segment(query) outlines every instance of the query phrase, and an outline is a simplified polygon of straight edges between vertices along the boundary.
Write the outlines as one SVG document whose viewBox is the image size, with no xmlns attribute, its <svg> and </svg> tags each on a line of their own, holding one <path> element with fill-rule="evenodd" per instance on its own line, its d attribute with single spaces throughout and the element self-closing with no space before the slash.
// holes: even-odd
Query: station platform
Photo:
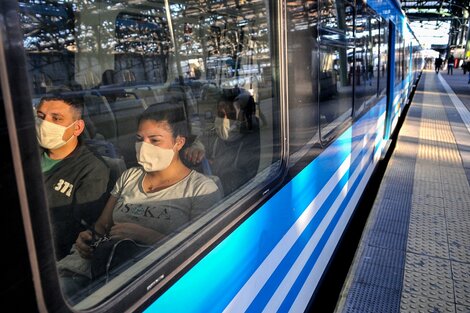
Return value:
<svg viewBox="0 0 470 313">
<path fill-rule="evenodd" d="M 470 85 L 467 77 L 460 69 L 455 69 L 453 76 L 443 72 L 437 74 L 431 70 L 423 72 L 412 101 L 398 136 L 395 148 L 390 158 L 376 198 L 335 310 L 336 313 L 451 312 L 470 312 L 470 97 Z"/>
</svg>

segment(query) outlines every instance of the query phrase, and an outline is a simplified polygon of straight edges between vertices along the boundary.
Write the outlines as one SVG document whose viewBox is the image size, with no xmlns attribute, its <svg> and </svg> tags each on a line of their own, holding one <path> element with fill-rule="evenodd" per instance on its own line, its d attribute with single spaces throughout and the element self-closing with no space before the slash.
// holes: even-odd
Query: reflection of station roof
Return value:
<svg viewBox="0 0 470 313">
<path fill-rule="evenodd" d="M 418 1 L 400 0 L 403 11 L 407 14 L 410 21 L 434 21 L 451 20 L 457 18 L 468 18 L 468 9 L 470 0 L 440 0 L 432 1 L 416 0 Z"/>
<path fill-rule="evenodd" d="M 419 25 L 430 25 L 435 23 L 435 30 L 439 30 L 444 24 L 448 24 L 450 26 L 449 33 L 450 39 L 449 44 L 457 44 L 456 39 L 460 36 L 462 39 L 468 24 L 470 0 L 435 0 L 431 1 L 417 0 L 413 1 L 407 0 L 400 0 L 401 6 L 411 23 L 419 23 Z M 433 49 L 440 50 L 436 47 L 433 47 Z"/>
<path fill-rule="evenodd" d="M 93 38 L 97 33 L 93 25 L 82 25 L 79 33 L 74 31 L 74 14 L 86 12 L 96 15 L 100 10 L 123 11 L 117 16 L 116 21 L 104 20 L 100 31 L 104 34 L 112 34 L 116 32 L 115 38 L 110 35 L 107 42 L 102 42 L 103 48 L 114 49 L 116 54 L 124 51 L 159 55 L 166 54 L 170 47 L 163 2 L 159 0 L 133 0 L 124 6 L 110 5 L 114 1 L 100 0 L 90 0 L 89 5 L 83 7 L 60 1 L 37 0 L 33 2 L 24 0 L 19 3 L 24 37 L 24 46 L 28 52 L 50 52 L 63 50 L 76 51 L 77 40 L 80 40 L 81 50 L 86 50 L 88 44 L 93 49 Z M 176 33 L 191 34 L 191 27 L 182 31 L 186 24 L 199 25 L 203 24 L 210 25 L 210 29 L 205 29 L 206 33 L 215 32 L 214 37 L 220 36 L 223 31 L 226 37 L 234 36 L 237 29 L 246 26 L 252 38 L 256 38 L 261 42 L 267 42 L 267 26 L 266 15 L 263 9 L 267 4 L 263 0 L 181 0 L 172 2 L 170 6 Z M 182 51 L 188 48 L 180 43 Z M 192 36 L 197 36 L 200 32 L 193 32 Z M 107 3 L 106 7 L 98 6 Z M 154 12 L 149 14 L 145 12 Z"/>
</svg>

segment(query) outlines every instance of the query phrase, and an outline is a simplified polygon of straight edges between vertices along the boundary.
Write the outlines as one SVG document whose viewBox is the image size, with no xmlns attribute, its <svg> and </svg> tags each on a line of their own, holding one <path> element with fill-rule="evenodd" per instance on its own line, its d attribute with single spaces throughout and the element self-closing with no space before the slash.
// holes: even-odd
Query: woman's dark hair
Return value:
<svg viewBox="0 0 470 313">
<path fill-rule="evenodd" d="M 218 99 L 217 106 L 217 110 L 219 111 L 223 110 L 222 111 L 228 116 L 226 117 L 232 120 L 237 120 L 237 115 L 235 107 L 233 101 L 235 100 L 225 97 L 221 97 Z M 220 116 L 218 117 L 222 117 L 224 116 Z"/>
<path fill-rule="evenodd" d="M 165 121 L 169 124 L 174 138 L 178 136 L 185 137 L 187 138 L 189 135 L 189 130 L 188 123 L 184 109 L 182 107 L 170 108 L 169 109 L 166 105 L 159 104 L 150 106 L 138 117 L 138 125 L 144 120 L 149 120 L 159 122 Z"/>
<path fill-rule="evenodd" d="M 256 105 L 254 101 L 253 96 L 247 91 L 238 87 L 233 89 L 229 89 L 228 92 L 224 90 L 218 100 L 217 106 L 217 110 L 223 110 L 229 119 L 242 121 L 246 123 L 242 127 L 242 131 L 247 130 L 252 130 L 253 126 L 253 121 L 251 120 L 255 117 L 256 109 Z M 237 117 L 237 111 L 239 111 L 238 115 Z"/>
<path fill-rule="evenodd" d="M 115 75 L 116 75 L 114 70 L 110 69 L 106 70 L 102 73 L 102 80 L 101 84 L 104 85 L 111 85 L 115 83 Z"/>
</svg>

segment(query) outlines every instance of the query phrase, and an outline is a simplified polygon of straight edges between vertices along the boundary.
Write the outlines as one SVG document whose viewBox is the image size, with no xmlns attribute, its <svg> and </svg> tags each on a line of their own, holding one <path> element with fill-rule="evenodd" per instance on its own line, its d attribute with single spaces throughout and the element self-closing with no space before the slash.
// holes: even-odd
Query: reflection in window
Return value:
<svg viewBox="0 0 470 313">
<path fill-rule="evenodd" d="M 388 63 L 387 65 L 388 59 L 388 50 L 389 42 L 388 35 L 389 37 L 388 24 L 386 21 L 381 21 L 380 24 L 380 67 L 379 92 L 379 96 L 384 96 L 387 92 L 387 81 Z"/>
<path fill-rule="evenodd" d="M 316 1 L 288 1 L 287 8 L 288 12 L 287 21 L 288 32 L 287 37 L 289 50 L 288 53 L 288 68 L 289 122 L 289 148 L 291 155 L 291 164 L 295 163 L 305 155 L 309 156 L 304 160 L 306 165 L 314 156 L 310 153 L 313 145 L 319 142 L 318 131 L 318 91 L 317 87 L 318 75 L 318 45 L 317 40 L 318 14 Z"/>
<path fill-rule="evenodd" d="M 135 147 L 137 126 L 137 119 L 144 111 L 155 107 L 180 111 L 189 133 L 185 148 L 198 149 L 206 154 L 202 162 L 194 162 L 184 158 L 185 165 L 212 179 L 223 192 L 223 200 L 194 219 L 189 219 L 175 228 L 167 227 L 162 237 L 145 254 L 114 268 L 112 272 L 96 277 L 84 288 L 73 292 L 69 299 L 79 310 L 93 307 L 141 275 L 141 270 L 164 258 L 177 247 L 224 211 L 233 203 L 243 204 L 242 197 L 258 189 L 278 173 L 280 154 L 278 120 L 273 88 L 273 69 L 267 1 L 257 0 L 240 2 L 190 1 L 170 3 L 168 13 L 163 2 L 150 1 L 94 1 L 82 2 L 33 0 L 21 1 L 19 14 L 24 35 L 24 45 L 34 105 L 44 96 L 55 94 L 80 98 L 84 104 L 85 130 L 81 136 L 83 144 L 102 157 L 110 168 L 113 182 L 118 180 L 122 172 L 138 166 Z M 307 1 L 307 14 L 315 14 L 317 8 L 313 1 Z M 171 211 L 171 205 L 161 215 L 163 222 Z M 88 221 L 81 224 L 82 230 L 94 224 Z M 232 153 L 220 154 L 221 149 Z M 138 211 L 140 207 L 133 205 L 133 210 Z M 178 262 L 185 262 L 182 255 Z"/>
<path fill-rule="evenodd" d="M 351 116 L 352 112 L 352 103 L 354 74 L 353 49 L 348 49 L 345 47 L 320 47 L 320 71 L 319 84 L 320 92 L 320 123 L 322 140 L 327 140 L 331 132 L 337 128 L 343 122 Z"/>
<path fill-rule="evenodd" d="M 379 71 L 379 83 L 378 92 L 379 96 L 385 95 L 387 90 L 387 69 L 389 46 L 389 34 L 388 23 L 385 21 L 380 21 L 380 47 L 379 52 L 380 50 Z"/>
<path fill-rule="evenodd" d="M 379 20 L 375 19 L 363 3 L 358 3 L 356 11 L 356 35 L 355 39 L 356 45 L 355 55 L 356 69 L 355 96 L 355 115 L 358 115 L 365 110 L 370 107 L 376 102 L 379 76 L 380 61 L 379 56 L 379 49 L 380 37 Z"/>
<path fill-rule="evenodd" d="M 352 3 L 348 1 L 328 0 L 320 0 L 321 26 L 323 27 L 333 29 L 344 32 L 348 31 L 349 26 L 353 25 L 353 8 Z"/>
<path fill-rule="evenodd" d="M 396 38 L 395 51 L 395 85 L 401 82 L 402 81 L 403 71 L 403 56 L 404 42 L 403 37 L 401 33 L 397 27 L 395 38 Z"/>
</svg>

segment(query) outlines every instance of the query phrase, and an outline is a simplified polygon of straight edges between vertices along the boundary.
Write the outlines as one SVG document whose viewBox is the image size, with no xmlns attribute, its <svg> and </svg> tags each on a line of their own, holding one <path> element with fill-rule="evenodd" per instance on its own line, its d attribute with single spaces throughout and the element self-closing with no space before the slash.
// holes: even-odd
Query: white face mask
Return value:
<svg viewBox="0 0 470 313">
<path fill-rule="evenodd" d="M 63 140 L 63 136 L 66 130 L 75 124 L 75 122 L 68 126 L 64 126 L 53 123 L 40 118 L 36 116 L 36 132 L 38 141 L 40 146 L 46 149 L 52 150 L 57 149 L 63 146 L 75 136 L 72 135 L 67 141 Z"/>
<path fill-rule="evenodd" d="M 160 171 L 166 169 L 170 164 L 173 158 L 175 153 L 173 149 L 165 149 L 151 144 L 146 142 L 136 142 L 135 146 L 136 150 L 136 155 L 138 163 L 143 166 L 144 170 L 148 172 Z"/>
<path fill-rule="evenodd" d="M 240 130 L 240 123 L 239 121 L 231 120 L 227 118 L 216 117 L 214 123 L 215 130 L 217 134 L 222 140 L 229 141 L 234 141 L 241 137 Z"/>
</svg>

